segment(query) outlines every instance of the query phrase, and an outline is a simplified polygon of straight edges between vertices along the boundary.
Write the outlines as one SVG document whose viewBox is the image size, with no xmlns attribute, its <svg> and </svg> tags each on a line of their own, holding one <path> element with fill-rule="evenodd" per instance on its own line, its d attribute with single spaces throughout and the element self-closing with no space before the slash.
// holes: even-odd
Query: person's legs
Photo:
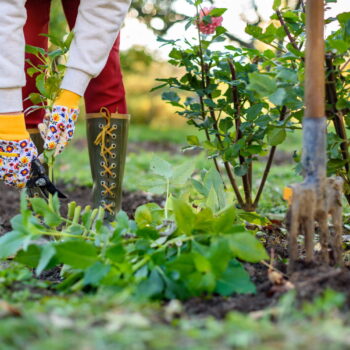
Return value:
<svg viewBox="0 0 350 350">
<path fill-rule="evenodd" d="M 24 32 L 26 44 L 43 48 L 47 50 L 48 46 L 48 38 L 39 34 L 48 33 L 51 0 L 26 0 L 27 20 L 24 28 Z M 41 137 L 33 131 L 37 129 L 37 125 L 42 122 L 45 114 L 44 108 L 31 113 L 26 113 L 26 125 L 30 132 L 31 130 L 35 139 L 36 136 Z M 25 110 L 32 105 L 31 101 L 26 98 L 32 93 L 37 93 L 38 91 L 36 87 L 36 75 L 30 77 L 27 73 L 26 78 L 27 80 L 26 85 L 23 89 L 24 107 Z M 26 53 L 26 59 L 30 59 L 35 66 L 41 63 L 34 55 Z M 26 62 L 25 68 L 26 72 L 30 65 Z"/>
<path fill-rule="evenodd" d="M 94 184 L 93 189 L 93 201 L 95 207 L 101 206 L 106 209 L 106 219 L 113 220 L 121 205 L 122 184 L 126 154 L 129 119 L 127 112 L 125 94 L 119 56 L 120 37 L 118 36 L 108 58 L 106 65 L 98 77 L 92 79 L 86 91 L 85 96 L 87 131 L 88 144 L 91 169 Z M 78 12 L 79 0 L 62 0 L 63 7 L 70 27 L 74 27 Z"/>
</svg>

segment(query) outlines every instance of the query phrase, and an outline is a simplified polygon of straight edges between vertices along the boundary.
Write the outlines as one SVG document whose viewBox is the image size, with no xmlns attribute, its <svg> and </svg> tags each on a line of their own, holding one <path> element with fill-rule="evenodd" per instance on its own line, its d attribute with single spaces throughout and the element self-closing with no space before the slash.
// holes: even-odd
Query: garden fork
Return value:
<svg viewBox="0 0 350 350">
<path fill-rule="evenodd" d="M 330 242 L 336 264 L 342 264 L 342 205 L 341 201 L 343 181 L 340 177 L 326 178 L 326 133 L 325 100 L 325 82 L 324 59 L 325 55 L 324 40 L 324 0 L 307 0 L 306 7 L 306 26 L 307 38 L 305 64 L 305 115 L 303 121 L 303 146 L 302 163 L 304 182 L 290 186 L 291 192 L 291 202 L 289 210 L 289 272 L 293 272 L 298 255 L 298 249 L 297 238 L 300 233 L 305 235 L 306 262 L 311 262 L 314 258 L 314 240 L 315 222 L 319 223 L 319 232 L 322 263 L 330 263 L 328 247 Z M 331 241 L 328 225 L 328 215 L 332 215 L 333 229 Z"/>
</svg>

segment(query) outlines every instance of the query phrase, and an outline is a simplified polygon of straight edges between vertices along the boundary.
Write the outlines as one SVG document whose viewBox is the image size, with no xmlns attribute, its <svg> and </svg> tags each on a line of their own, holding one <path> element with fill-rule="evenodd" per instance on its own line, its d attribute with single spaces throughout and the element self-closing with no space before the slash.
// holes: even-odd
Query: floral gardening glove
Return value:
<svg viewBox="0 0 350 350">
<path fill-rule="evenodd" d="M 34 144 L 31 140 L 25 126 L 24 115 L 20 114 L 21 115 L 0 115 L 0 180 L 4 181 L 6 185 L 14 186 L 20 188 L 24 188 L 30 176 L 32 160 L 36 158 L 38 154 L 37 150 Z"/>
<path fill-rule="evenodd" d="M 72 138 L 74 134 L 75 126 L 79 113 L 78 105 L 79 105 L 80 96 L 68 90 L 62 90 L 55 102 L 51 113 L 47 114 L 43 122 L 38 126 L 41 134 L 44 140 L 44 148 L 50 150 L 55 150 L 55 156 L 61 153 L 65 147 Z"/>
</svg>

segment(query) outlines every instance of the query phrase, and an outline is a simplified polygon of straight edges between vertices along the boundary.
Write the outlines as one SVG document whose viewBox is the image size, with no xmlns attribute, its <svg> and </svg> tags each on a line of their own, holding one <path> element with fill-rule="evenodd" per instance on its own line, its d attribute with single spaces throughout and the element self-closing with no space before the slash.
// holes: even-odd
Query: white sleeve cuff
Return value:
<svg viewBox="0 0 350 350">
<path fill-rule="evenodd" d="M 85 72 L 78 69 L 72 68 L 67 68 L 66 72 L 61 85 L 61 89 L 63 89 L 68 90 L 77 94 L 81 96 L 83 96 L 91 79 L 92 79 L 92 76 Z"/>
<path fill-rule="evenodd" d="M 23 111 L 22 92 L 22 88 L 0 88 L 0 113 L 4 113 L 21 112 Z"/>
</svg>

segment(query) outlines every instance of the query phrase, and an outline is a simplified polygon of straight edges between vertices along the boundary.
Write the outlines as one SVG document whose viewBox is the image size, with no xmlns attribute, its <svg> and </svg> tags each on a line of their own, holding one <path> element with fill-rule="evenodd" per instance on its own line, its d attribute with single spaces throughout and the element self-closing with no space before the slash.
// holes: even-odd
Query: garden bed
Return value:
<svg viewBox="0 0 350 350">
<path fill-rule="evenodd" d="M 277 221 L 263 228 L 260 238 L 264 241 L 267 251 L 275 255 L 275 268 L 281 273 L 282 283 L 276 283 L 270 275 L 268 266 L 261 264 L 244 264 L 256 286 L 257 294 L 239 295 L 228 297 L 215 296 L 189 299 L 185 304 L 186 313 L 190 315 L 203 316 L 211 315 L 217 318 L 223 318 L 231 311 L 238 311 L 246 313 L 255 312 L 277 305 L 281 295 L 291 289 L 296 291 L 297 300 L 301 303 L 305 301 L 310 301 L 322 294 L 327 288 L 346 294 L 346 306 L 350 307 L 350 292 L 348 287 L 350 283 L 350 271 L 347 266 L 342 269 L 324 266 L 317 263 L 311 264 L 299 263 L 296 271 L 288 280 L 285 275 L 286 271 L 286 260 L 288 256 L 286 234 L 282 222 Z M 0 186 L 3 194 L 0 200 L 0 207 L 4 209 L 6 213 L 1 213 L 2 222 L 0 227 L 3 233 L 7 232 L 10 228 L 9 220 L 18 212 L 19 192 L 14 190 Z M 148 202 L 155 202 L 162 205 L 163 198 L 142 192 L 124 192 L 123 208 L 132 218 L 137 207 Z M 74 200 L 81 205 L 85 205 L 91 202 L 91 189 L 83 186 L 70 186 L 61 184 L 60 188 L 68 195 L 70 200 Z M 44 272 L 39 278 L 51 282 L 59 282 L 59 270 L 57 268 Z M 54 291 L 36 290 L 36 294 L 44 295 L 54 293 Z M 19 284 L 14 284 L 14 292 L 22 288 Z"/>
</svg>

